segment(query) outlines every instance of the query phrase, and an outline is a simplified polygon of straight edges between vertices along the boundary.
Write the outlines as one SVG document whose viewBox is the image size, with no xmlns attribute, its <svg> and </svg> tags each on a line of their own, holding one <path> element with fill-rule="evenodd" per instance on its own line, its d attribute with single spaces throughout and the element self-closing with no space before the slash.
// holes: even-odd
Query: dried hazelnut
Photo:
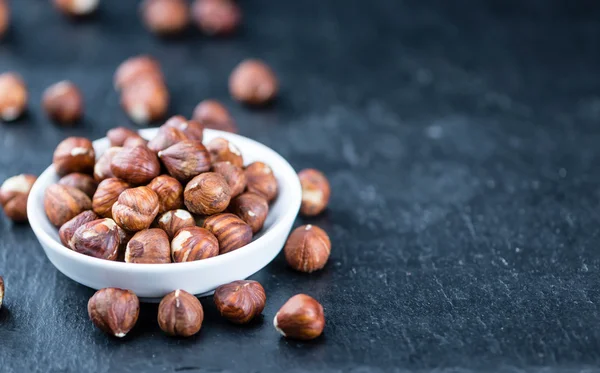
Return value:
<svg viewBox="0 0 600 373">
<path fill-rule="evenodd" d="M 184 193 L 184 202 L 189 211 L 196 214 L 207 215 L 212 215 L 224 211 L 229 204 L 231 196 L 231 192 L 226 180 L 222 175 L 212 172 L 206 172 L 194 177 L 186 186 Z"/>
<path fill-rule="evenodd" d="M 23 114 L 27 107 L 28 93 L 25 83 L 19 75 L 11 72 L 0 74 L 0 117 L 3 121 L 7 122 L 16 120 Z"/>
<path fill-rule="evenodd" d="M 173 262 L 187 262 L 205 259 L 219 255 L 219 244 L 217 239 L 211 232 L 206 229 L 198 227 L 187 227 L 179 230 L 174 237 L 171 244 L 171 253 Z"/>
<path fill-rule="evenodd" d="M 184 140 L 187 140 L 187 136 L 183 132 L 178 129 L 173 127 L 169 127 L 161 126 L 158 131 L 154 138 L 149 141 L 147 145 L 149 149 L 156 153 L 165 149 L 175 144 Z"/>
<path fill-rule="evenodd" d="M 241 21 L 241 11 L 235 2 L 230 0 L 195 0 L 192 7 L 192 17 L 198 28 L 205 33 L 209 35 L 227 35 L 231 34 L 238 28 Z"/>
<path fill-rule="evenodd" d="M 53 121 L 66 125 L 72 124 L 78 121 L 83 114 L 84 108 L 84 103 L 82 94 L 75 84 L 69 81 L 62 81 L 48 87 L 43 94 L 42 105 L 47 114 Z"/>
<path fill-rule="evenodd" d="M 252 193 L 244 193 L 233 199 L 230 204 L 229 209 L 230 211 L 239 217 L 252 228 L 252 232 L 256 233 L 261 230 L 267 217 L 269 210 L 268 202 L 262 196 Z"/>
<path fill-rule="evenodd" d="M 214 302 L 221 315 L 230 321 L 237 324 L 245 324 L 249 322 L 254 318 L 262 313 L 266 302 L 266 295 L 264 289 L 261 284 L 256 281 L 246 280 L 239 280 L 221 286 L 216 289 L 214 295 Z"/>
<path fill-rule="evenodd" d="M 76 216 L 62 225 L 59 230 L 59 235 L 60 239 L 64 246 L 68 247 L 72 249 L 71 244 L 71 240 L 77 229 L 83 225 L 92 221 L 98 220 L 98 217 L 93 211 L 89 210 L 81 213 Z"/>
<path fill-rule="evenodd" d="M 212 171 L 220 174 L 224 177 L 228 184 L 231 190 L 231 194 L 232 198 L 240 194 L 245 190 L 246 186 L 246 177 L 243 169 L 228 162 L 217 162 L 212 165 Z"/>
<path fill-rule="evenodd" d="M 168 119 L 162 127 L 170 127 L 175 128 L 182 132 L 186 135 L 187 139 L 201 142 L 203 139 L 203 133 L 204 129 L 203 125 L 198 122 L 194 120 L 188 120 L 179 114 Z"/>
<path fill-rule="evenodd" d="M 57 184 L 53 184 L 46 189 L 44 199 L 44 208 L 47 216 L 51 223 L 57 227 L 59 227 L 82 212 L 92 208 L 92 204 L 89 197 L 81 191 L 75 188 Z"/>
<path fill-rule="evenodd" d="M 218 214 L 207 217 L 204 221 L 203 227 L 209 230 L 217 237 L 219 244 L 220 254 L 228 253 L 228 252 L 236 250 L 246 245 L 252 241 L 252 231 L 251 227 L 235 215 L 228 213 L 221 214 Z"/>
<path fill-rule="evenodd" d="M 247 180 L 247 191 L 261 195 L 266 198 L 269 203 L 277 196 L 278 190 L 278 184 L 271 168 L 263 162 L 255 162 L 246 167 L 245 172 Z"/>
<path fill-rule="evenodd" d="M 163 81 L 153 77 L 144 77 L 136 80 L 123 87 L 121 98 L 121 105 L 126 113 L 132 121 L 139 125 L 144 125 L 162 118 L 166 115 L 169 103 L 169 95 L 167 87 Z"/>
<path fill-rule="evenodd" d="M 186 140 L 177 143 L 158 153 L 158 156 L 168 171 L 171 176 L 184 183 L 195 177 L 201 173 L 210 170 L 210 156 L 206 148 L 199 142 Z"/>
<path fill-rule="evenodd" d="M 173 336 L 177 336 L 188 337 L 198 333 L 201 328 L 204 316 L 203 308 L 199 300 L 191 294 L 183 290 L 179 289 L 166 295 L 159 304 L 158 313 L 158 322 L 161 329 L 167 334 Z"/>
<path fill-rule="evenodd" d="M 143 229 L 147 229 L 152 223 L 158 213 L 159 205 L 159 201 L 158 197 L 154 191 L 147 187 L 143 186 L 124 190 L 112 207 L 112 214 L 113 218 L 118 225 L 124 229 L 130 231 L 139 231 Z"/>
<path fill-rule="evenodd" d="M 119 65 L 114 75 L 114 85 L 117 90 L 120 90 L 137 80 L 150 78 L 151 79 L 163 80 L 163 78 L 160 65 L 158 61 L 151 57 L 146 55 L 142 55 L 138 56 L 130 57 Z"/>
<path fill-rule="evenodd" d="M 63 13 L 69 16 L 77 17 L 82 16 L 86 16 L 92 14 L 97 8 L 99 4 L 100 0 L 53 0 L 54 5 Z"/>
<path fill-rule="evenodd" d="M 10 13 L 10 8 L 7 1 L 3 0 L 1 1 L 0 2 L 0 37 L 3 37 L 6 33 L 10 25 L 11 14 Z M 1 302 L 0 300 L 0 304 L 1 306 Z"/>
<path fill-rule="evenodd" d="M 57 145 L 53 157 L 53 164 L 57 173 L 61 176 L 71 173 L 76 172 L 91 174 L 93 171 L 95 163 L 95 152 L 91 141 L 82 137 L 68 137 Z"/>
<path fill-rule="evenodd" d="M 135 137 L 131 136 L 133 137 L 129 137 L 123 142 L 123 147 L 130 148 L 141 146 L 147 147 L 148 141 L 144 139 L 141 137 Z"/>
<path fill-rule="evenodd" d="M 187 211 L 182 209 L 167 211 L 158 218 L 158 227 L 165 231 L 171 240 L 177 232 L 183 228 L 189 227 L 193 227 L 196 225 L 194 217 Z"/>
<path fill-rule="evenodd" d="M 301 214 L 305 216 L 314 216 L 320 214 L 327 206 L 330 196 L 330 188 L 329 183 L 324 174 L 317 170 L 313 169 L 305 169 L 298 173 L 298 175 L 302 188 L 302 202 L 300 210 Z"/>
<path fill-rule="evenodd" d="M 167 211 L 178 209 L 183 207 L 183 187 L 177 180 L 172 177 L 165 175 L 160 175 L 152 180 L 147 186 L 147 187 L 151 189 L 157 194 L 159 201 L 159 209 L 158 213 L 161 214 Z"/>
<path fill-rule="evenodd" d="M 94 167 L 94 179 L 98 182 L 102 181 L 109 178 L 113 178 L 114 176 L 111 169 L 111 165 L 113 157 L 124 148 L 115 146 L 108 149 L 99 157 Z"/>
<path fill-rule="evenodd" d="M 20 174 L 6 179 L 0 188 L 0 204 L 4 210 L 5 215 L 10 219 L 16 222 L 22 222 L 27 221 L 27 202 L 30 191 L 37 178 L 33 175 L 25 174 Z"/>
<path fill-rule="evenodd" d="M 243 167 L 243 158 L 239 148 L 229 141 L 223 138 L 215 138 L 209 142 L 206 146 L 211 156 L 212 163 L 223 162 L 229 162 L 238 167 Z"/>
<path fill-rule="evenodd" d="M 86 174 L 80 173 L 71 173 L 62 177 L 58 182 L 58 184 L 74 187 L 80 190 L 85 193 L 88 197 L 92 198 L 98 186 L 98 182 L 91 176 Z"/>
<path fill-rule="evenodd" d="M 112 218 L 112 207 L 119 197 L 119 195 L 131 186 L 127 183 L 117 178 L 109 178 L 101 181 L 92 199 L 92 208 L 94 212 L 100 216 L 108 218 Z"/>
<path fill-rule="evenodd" d="M 137 321 L 139 313 L 139 302 L 138 298 L 132 291 L 116 288 L 105 288 L 96 292 L 90 299 L 88 303 L 88 314 L 95 326 L 107 334 L 120 338 L 124 337 L 135 325 Z"/>
<path fill-rule="evenodd" d="M 146 184 L 156 177 L 160 174 L 160 164 L 155 154 L 145 146 L 138 146 L 133 148 L 124 148 L 119 152 L 113 156 L 111 164 L 111 172 L 117 177 L 133 185 L 139 185 Z"/>
<path fill-rule="evenodd" d="M 169 239 L 167 235 L 162 229 L 155 228 L 138 231 L 130 240 L 125 251 L 125 262 L 130 263 L 144 263 L 148 264 L 171 263 L 171 253 Z"/>
<path fill-rule="evenodd" d="M 262 61 L 253 59 L 249 59 L 242 62 L 234 69 L 229 78 L 229 90 L 232 97 L 236 100 L 249 105 L 264 105 L 272 101 L 278 93 L 278 83 L 277 78 L 271 68 Z"/>
<path fill-rule="evenodd" d="M 3 302 L 3 301 L 5 290 L 4 280 L 3 279 L 1 275 L 0 278 L 0 309 L 1 309 Z"/>
<path fill-rule="evenodd" d="M 203 100 L 195 108 L 193 112 L 193 119 L 203 124 L 207 128 L 219 130 L 234 133 L 239 133 L 235 122 L 226 108 L 222 104 L 215 100 Z"/>
<path fill-rule="evenodd" d="M 185 0 L 145 0 L 142 4 L 141 9 L 143 21 L 148 29 L 156 34 L 165 35 L 171 35 L 180 33 L 185 30 L 189 22 L 189 11 L 188 6 Z"/>
<path fill-rule="evenodd" d="M 274 324 L 275 329 L 281 333 L 284 337 L 301 340 L 310 340 L 316 338 L 322 334 L 325 324 L 325 320 L 323 308 L 314 298 L 304 294 L 299 294 L 290 298 L 275 315 Z"/>
<path fill-rule="evenodd" d="M 284 247 L 284 251 L 287 262 L 292 268 L 298 271 L 309 273 L 323 268 L 327 262 L 331 251 L 331 243 L 327 233 L 317 226 L 311 225 L 305 225 L 297 228 L 290 235 Z"/>
<path fill-rule="evenodd" d="M 107 137 L 109 140 L 112 147 L 122 147 L 127 139 L 130 137 L 140 137 L 138 133 L 132 130 L 125 127 L 115 127 L 117 128 L 110 129 L 107 133 Z"/>
<path fill-rule="evenodd" d="M 68 246 L 76 252 L 93 257 L 109 260 L 117 260 L 118 252 L 120 245 L 120 234 L 119 229 L 113 220 L 106 218 L 91 221 L 82 225 L 76 230 L 71 239 Z"/>
</svg>

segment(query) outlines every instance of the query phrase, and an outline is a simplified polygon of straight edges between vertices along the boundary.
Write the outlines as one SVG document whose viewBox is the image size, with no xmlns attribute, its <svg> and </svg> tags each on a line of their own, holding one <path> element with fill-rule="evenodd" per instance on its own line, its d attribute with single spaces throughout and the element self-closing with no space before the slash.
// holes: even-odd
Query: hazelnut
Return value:
<svg viewBox="0 0 600 373">
<path fill-rule="evenodd" d="M 152 180 L 147 186 L 147 187 L 151 189 L 157 194 L 159 201 L 159 209 L 158 213 L 161 214 L 167 211 L 178 209 L 183 207 L 183 186 L 175 179 L 166 175 L 160 175 Z"/>
<path fill-rule="evenodd" d="M 91 210 L 87 210 L 79 214 L 73 218 L 62 225 L 59 230 L 59 236 L 61 241 L 63 245 L 72 249 L 71 244 L 71 240 L 77 229 L 83 225 L 92 221 L 98 220 L 98 216 Z"/>
<path fill-rule="evenodd" d="M 76 230 L 71 239 L 68 246 L 74 251 L 85 255 L 108 260 L 116 260 L 117 258 L 120 245 L 120 234 L 119 229 L 112 219 L 106 218 L 91 221 L 82 225 Z"/>
<path fill-rule="evenodd" d="M 199 300 L 191 294 L 183 290 L 179 289 L 168 294 L 161 300 L 158 310 L 158 322 L 161 329 L 168 335 L 175 336 L 189 337 L 197 333 L 201 328 L 204 316 L 203 308 Z"/>
<path fill-rule="evenodd" d="M 142 55 L 138 56 L 130 57 L 119 65 L 114 75 L 114 83 L 115 89 L 120 90 L 137 80 L 150 78 L 152 79 L 163 80 L 163 78 L 160 65 L 158 61 L 151 57 L 146 55 Z"/>
<path fill-rule="evenodd" d="M 231 194 L 232 198 L 240 194 L 245 190 L 246 186 L 246 177 L 243 169 L 228 162 L 217 162 L 212 165 L 212 171 L 220 174 L 224 177 L 228 184 L 231 190 Z"/>
<path fill-rule="evenodd" d="M 144 263 L 148 264 L 171 263 L 171 253 L 169 239 L 167 235 L 162 229 L 155 228 L 138 231 L 129 241 L 126 248 L 124 261 L 128 263 Z"/>
<path fill-rule="evenodd" d="M 7 1 L 3 0 L 1 1 L 0 2 L 0 37 L 3 37 L 6 33 L 10 25 L 10 8 Z M 1 305 L 1 300 L 0 303 Z"/>
<path fill-rule="evenodd" d="M 148 29 L 156 34 L 165 35 L 171 35 L 180 33 L 185 30 L 189 22 L 189 11 L 188 6 L 185 0 L 145 0 L 142 4 L 141 9 L 143 21 Z"/>
<path fill-rule="evenodd" d="M 89 197 L 84 193 L 76 188 L 57 184 L 53 184 L 46 189 L 44 199 L 44 208 L 47 216 L 51 223 L 57 227 L 59 227 L 82 212 L 92 208 L 92 204 Z"/>
<path fill-rule="evenodd" d="M 323 308 L 314 298 L 304 294 L 299 294 L 290 298 L 275 315 L 274 324 L 275 329 L 281 333 L 284 337 L 301 340 L 310 340 L 316 338 L 322 334 L 325 324 Z"/>
<path fill-rule="evenodd" d="M 314 216 L 320 214 L 327 206 L 330 196 L 330 188 L 329 183 L 324 174 L 317 170 L 313 169 L 305 169 L 298 173 L 298 175 L 302 188 L 302 202 L 300 210 L 301 214 L 305 216 Z"/>
<path fill-rule="evenodd" d="M 110 129 L 107 133 L 107 137 L 109 140 L 112 147 L 122 147 L 127 139 L 131 137 L 142 137 L 138 133 L 132 130 L 125 127 L 115 127 L 117 128 Z"/>
<path fill-rule="evenodd" d="M 23 114 L 26 109 L 28 97 L 27 87 L 22 79 L 18 74 L 10 72 L 0 74 L 0 117 L 3 121 L 7 122 L 16 120 Z"/>
<path fill-rule="evenodd" d="M 220 254 L 222 254 L 239 249 L 252 241 L 252 231 L 251 227 L 235 215 L 228 213 L 211 215 L 204 220 L 203 227 L 207 229 L 216 236 L 219 243 Z"/>
<path fill-rule="evenodd" d="M 252 193 L 244 193 L 233 199 L 230 204 L 229 209 L 230 211 L 239 217 L 252 228 L 252 232 L 256 233 L 261 230 L 267 217 L 269 210 L 268 202 L 262 196 Z"/>
<path fill-rule="evenodd" d="M 76 172 L 91 174 L 93 171 L 95 163 L 95 152 L 91 141 L 82 137 L 68 137 L 57 145 L 53 157 L 53 164 L 57 173 L 61 176 L 71 173 Z"/>
<path fill-rule="evenodd" d="M 85 193 L 88 197 L 92 198 L 98 186 L 98 182 L 91 176 L 86 174 L 80 173 L 71 173 L 62 177 L 58 182 L 58 184 L 63 185 L 74 187 L 80 190 Z"/>
<path fill-rule="evenodd" d="M 260 195 L 266 198 L 269 203 L 277 196 L 278 190 L 278 184 L 271 168 L 263 162 L 255 162 L 246 167 L 245 172 L 247 180 L 247 190 Z"/>
<path fill-rule="evenodd" d="M 162 229 L 166 232 L 171 240 L 179 230 L 183 228 L 196 226 L 195 220 L 193 216 L 187 211 L 182 209 L 167 211 L 158 218 L 158 227 Z"/>
<path fill-rule="evenodd" d="M 183 140 L 187 140 L 187 136 L 183 132 L 178 129 L 173 127 L 169 127 L 161 126 L 158 131 L 154 138 L 149 141 L 147 145 L 149 149 L 156 153 L 165 149 Z"/>
<path fill-rule="evenodd" d="M 188 181 L 203 172 L 210 170 L 210 156 L 206 148 L 200 142 L 190 141 L 181 141 L 159 152 L 158 156 L 170 174 L 178 180 L 184 183 Z"/>
<path fill-rule="evenodd" d="M 55 7 L 59 9 L 63 13 L 69 16 L 77 17 L 82 16 L 86 16 L 92 14 L 97 8 L 99 4 L 100 0 L 53 0 Z"/>
<path fill-rule="evenodd" d="M 124 142 L 123 147 L 130 148 L 141 146 L 147 147 L 148 141 L 144 139 L 141 137 L 135 137 L 131 136 L 133 137 L 128 137 Z"/>
<path fill-rule="evenodd" d="M 170 127 L 175 128 L 184 133 L 189 140 L 197 141 L 201 142 L 203 139 L 204 126 L 197 121 L 193 120 L 188 120 L 182 116 L 176 115 L 167 120 L 163 126 L 164 127 Z"/>
<path fill-rule="evenodd" d="M 229 141 L 223 138 L 215 138 L 209 142 L 206 146 L 211 156 L 212 163 L 223 162 L 229 162 L 238 167 L 243 167 L 244 164 L 242 155 L 238 147 Z"/>
<path fill-rule="evenodd" d="M 120 338 L 124 337 L 135 325 L 137 321 L 139 313 L 139 302 L 138 298 L 132 291 L 116 288 L 105 288 L 96 292 L 90 299 L 88 303 L 88 314 L 95 326 L 107 334 Z"/>
<path fill-rule="evenodd" d="M 113 156 L 111 163 L 111 172 L 117 177 L 133 185 L 139 185 L 146 184 L 159 175 L 161 168 L 157 157 L 151 150 L 144 146 L 137 146 L 132 148 L 124 148 L 119 152 Z"/>
<path fill-rule="evenodd" d="M 37 178 L 33 175 L 25 174 L 20 174 L 6 179 L 0 188 L 0 204 L 4 210 L 5 215 L 10 219 L 16 222 L 22 222 L 27 221 L 27 202 L 30 191 Z"/>
<path fill-rule="evenodd" d="M 186 262 L 200 260 L 216 256 L 219 254 L 219 244 L 217 239 L 211 232 L 206 229 L 198 227 L 187 227 L 179 230 L 174 237 L 171 244 L 171 253 L 173 262 Z"/>
<path fill-rule="evenodd" d="M 192 7 L 192 17 L 198 28 L 205 33 L 209 35 L 227 35 L 231 34 L 238 28 L 241 21 L 241 12 L 236 3 L 230 0 L 195 0 Z"/>
<path fill-rule="evenodd" d="M 264 289 L 261 284 L 256 281 L 246 280 L 239 280 L 220 286 L 215 290 L 214 299 L 215 304 L 221 315 L 230 321 L 237 324 L 245 324 L 251 321 L 252 319 L 261 314 L 265 306 L 266 296 Z"/>
<path fill-rule="evenodd" d="M 53 121 L 67 125 L 77 122 L 83 114 L 84 108 L 83 96 L 77 86 L 71 82 L 67 81 L 62 81 L 48 87 L 43 94 L 42 105 L 47 114 Z"/>
<path fill-rule="evenodd" d="M 139 125 L 144 125 L 162 118 L 166 115 L 169 103 L 169 95 L 167 87 L 163 81 L 153 77 L 144 77 L 136 80 L 123 87 L 121 98 L 121 105 L 126 113 L 132 121 Z"/>
<path fill-rule="evenodd" d="M 109 178 L 113 178 L 114 176 L 111 169 L 111 165 L 113 157 L 124 148 L 114 146 L 106 150 L 98 159 L 94 167 L 94 179 L 98 182 L 102 181 Z"/>
<path fill-rule="evenodd" d="M 159 201 L 158 197 L 154 191 L 147 187 L 143 186 L 124 190 L 112 207 L 112 216 L 116 223 L 122 228 L 129 231 L 138 231 L 149 228 L 158 213 L 159 205 Z"/>
<path fill-rule="evenodd" d="M 108 178 L 99 183 L 98 187 L 92 199 L 92 208 L 94 212 L 100 216 L 108 218 L 112 218 L 112 207 L 119 197 L 119 195 L 131 186 L 127 183 L 117 178 Z"/>
<path fill-rule="evenodd" d="M 264 105 L 272 101 L 278 93 L 278 82 L 276 76 L 269 66 L 259 60 L 249 59 L 242 62 L 234 69 L 229 78 L 229 90 L 232 97 L 236 100 L 249 105 Z"/>
<path fill-rule="evenodd" d="M 1 275 L 0 278 L 0 308 L 2 307 L 5 290 L 4 280 L 3 279 Z"/>
<path fill-rule="evenodd" d="M 285 256 L 288 263 L 293 269 L 302 272 L 310 273 L 323 268 L 327 262 L 331 251 L 331 243 L 329 238 L 325 231 L 318 227 L 313 225 L 305 225 L 297 228 L 292 232 L 286 242 L 284 249 Z"/>
<path fill-rule="evenodd" d="M 203 100 L 195 108 L 193 114 L 193 119 L 203 124 L 207 128 L 219 130 L 234 133 L 239 133 L 235 122 L 226 108 L 222 104 L 215 100 Z"/>
<path fill-rule="evenodd" d="M 211 215 L 225 210 L 229 204 L 231 195 L 230 189 L 225 179 L 222 175 L 212 172 L 206 172 L 194 177 L 186 186 L 184 193 L 184 203 L 189 211 L 196 214 L 207 215 Z"/>
</svg>

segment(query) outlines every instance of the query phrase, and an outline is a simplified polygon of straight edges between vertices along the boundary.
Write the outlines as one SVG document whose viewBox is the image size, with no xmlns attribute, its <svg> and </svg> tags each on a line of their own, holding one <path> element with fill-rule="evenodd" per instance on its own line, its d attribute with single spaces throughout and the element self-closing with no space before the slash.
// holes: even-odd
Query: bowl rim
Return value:
<svg viewBox="0 0 600 373">
<path fill-rule="evenodd" d="M 218 265 L 233 261 L 239 257 L 261 249 L 263 243 L 277 237 L 278 232 L 286 228 L 285 222 L 294 222 L 301 206 L 301 185 L 296 172 L 286 159 L 274 150 L 258 141 L 236 134 L 217 130 L 205 129 L 205 133 L 220 137 L 242 140 L 263 148 L 268 152 L 272 152 L 283 166 L 276 174 L 286 181 L 291 189 L 291 200 L 285 203 L 288 208 L 273 221 L 272 225 L 260 237 L 239 249 L 213 257 L 195 261 L 185 262 L 158 263 L 154 264 L 146 263 L 130 263 L 108 260 L 85 255 L 74 251 L 65 246 L 59 241 L 50 236 L 41 225 L 41 219 L 45 219 L 45 213 L 42 206 L 36 206 L 35 202 L 36 198 L 28 198 L 27 209 L 30 226 L 40 242 L 59 254 L 92 266 L 101 266 L 107 269 L 124 270 L 131 272 L 167 272 L 176 267 L 181 270 L 195 268 L 199 269 L 210 266 Z M 40 174 L 30 191 L 30 195 L 43 195 L 45 188 L 41 181 L 48 177 L 50 173 L 56 173 L 52 164 Z M 152 136 L 159 128 L 150 128 L 137 131 L 144 138 Z M 105 137 L 92 141 L 95 147 L 102 143 L 109 140 Z"/>
</svg>

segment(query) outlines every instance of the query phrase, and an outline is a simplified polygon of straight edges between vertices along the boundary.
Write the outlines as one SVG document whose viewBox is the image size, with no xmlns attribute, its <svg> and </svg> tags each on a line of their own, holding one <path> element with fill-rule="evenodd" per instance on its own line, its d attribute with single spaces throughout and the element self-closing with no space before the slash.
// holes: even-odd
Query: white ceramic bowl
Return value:
<svg viewBox="0 0 600 373">
<path fill-rule="evenodd" d="M 160 264 L 137 264 L 109 261 L 88 256 L 72 251 L 61 244 L 57 230 L 47 219 L 43 206 L 44 193 L 47 187 L 59 179 L 52 165 L 46 169 L 36 181 L 29 196 L 27 209 L 30 224 L 51 263 L 66 276 L 81 284 L 96 289 L 115 287 L 133 290 L 142 300 L 153 301 L 176 289 L 182 289 L 199 296 L 209 294 L 218 286 L 233 281 L 247 278 L 267 265 L 281 250 L 290 231 L 301 204 L 301 187 L 296 173 L 287 161 L 273 150 L 248 138 L 225 132 L 206 129 L 204 137 L 205 143 L 216 137 L 223 137 L 233 142 L 241 151 L 246 164 L 256 161 L 263 161 L 271 166 L 278 181 L 279 191 L 277 199 L 271 206 L 264 228 L 256 235 L 251 243 L 235 251 L 204 260 L 182 263 Z M 109 147 L 109 141 L 104 138 L 94 142 L 94 147 L 98 156 Z M 139 132 L 146 139 L 154 136 L 158 129 L 146 129 Z"/>
</svg>

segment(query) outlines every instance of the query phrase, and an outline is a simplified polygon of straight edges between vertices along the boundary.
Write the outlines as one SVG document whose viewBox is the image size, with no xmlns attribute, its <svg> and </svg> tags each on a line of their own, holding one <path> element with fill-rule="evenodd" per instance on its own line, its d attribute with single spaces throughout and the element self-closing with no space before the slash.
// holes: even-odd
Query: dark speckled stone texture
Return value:
<svg viewBox="0 0 600 373">
<path fill-rule="evenodd" d="M 0 219 L 0 273 L 6 281 L 5 307 L 0 311 L 0 370 L 4 372 L 173 372 L 266 372 L 341 371 L 536 372 L 593 370 L 600 365 L 600 172 L 600 5 L 595 1 L 447 0 L 301 1 L 244 0 L 245 29 L 235 39 L 209 39 L 192 30 L 181 40 L 160 41 L 145 32 L 138 19 L 136 1 L 104 0 L 99 15 L 84 22 L 67 22 L 45 0 L 13 0 L 14 22 L 10 35 L 0 46 L 0 69 L 22 72 L 31 90 L 31 108 L 27 117 L 15 124 L 0 124 L 0 180 L 21 172 L 40 173 L 50 162 L 54 146 L 68 134 L 101 138 L 110 127 L 127 123 L 111 85 L 112 72 L 121 60 L 140 52 L 153 54 L 162 62 L 173 97 L 172 113 L 190 114 L 197 101 L 211 96 L 225 101 L 238 122 L 241 132 L 276 149 L 298 169 L 316 166 L 329 176 L 333 191 L 330 209 L 322 217 L 297 222 L 318 224 L 329 232 L 333 243 L 331 260 L 323 271 L 307 276 L 289 271 L 282 256 L 252 278 L 263 283 L 269 297 L 263 319 L 243 328 L 220 319 L 210 298 L 202 299 L 207 318 L 198 336 L 184 341 L 163 336 L 156 323 L 156 305 L 144 305 L 138 325 L 125 340 L 115 341 L 98 332 L 88 320 L 86 304 L 93 291 L 65 278 L 48 262 L 30 229 Z M 248 56 L 265 58 L 281 78 L 282 92 L 278 103 L 265 110 L 247 110 L 227 98 L 227 75 L 237 62 Z M 308 344 L 281 339 L 271 325 L 272 316 L 288 297 L 302 291 L 322 301 L 328 319 L 324 336 Z M 68 78 L 79 84 L 86 98 L 86 123 L 69 130 L 50 125 L 40 110 L 40 94 L 49 83 Z"/>
</svg>

